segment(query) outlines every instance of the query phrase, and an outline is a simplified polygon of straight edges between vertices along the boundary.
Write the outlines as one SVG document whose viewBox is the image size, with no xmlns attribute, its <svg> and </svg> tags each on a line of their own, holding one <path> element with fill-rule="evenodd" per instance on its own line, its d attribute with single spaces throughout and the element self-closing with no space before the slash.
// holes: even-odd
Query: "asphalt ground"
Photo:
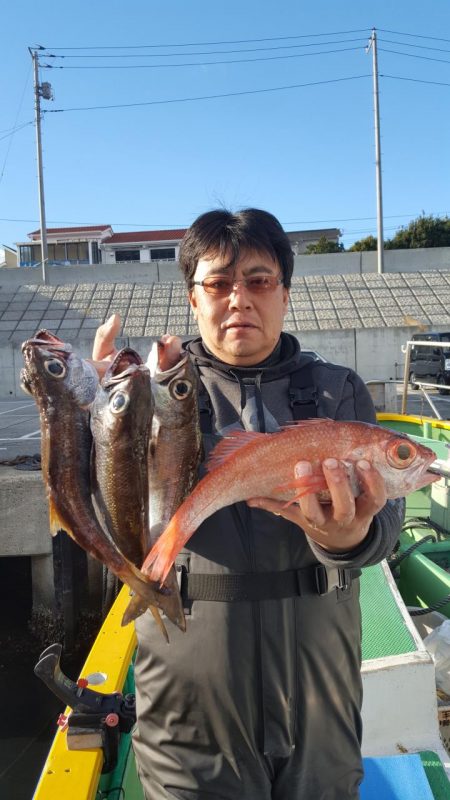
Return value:
<svg viewBox="0 0 450 800">
<path fill-rule="evenodd" d="M 24 400 L 0 399 L 0 462 L 11 460 L 19 456 L 31 456 L 40 453 L 40 435 L 38 410 L 33 400 L 29 399 L 24 395 Z M 409 390 L 407 410 L 408 414 L 416 414 L 422 416 L 434 416 L 433 412 L 421 391 Z M 436 390 L 431 389 L 427 392 L 443 419 L 450 420 L 450 394 L 446 396 L 439 395 Z M 401 411 L 401 402 L 402 384 L 397 385 L 397 411 Z"/>
<path fill-rule="evenodd" d="M 12 459 L 18 456 L 31 456 L 40 452 L 40 430 L 38 409 L 33 400 L 28 398 L 24 395 L 24 400 L 0 400 L 0 462 Z"/>
</svg>

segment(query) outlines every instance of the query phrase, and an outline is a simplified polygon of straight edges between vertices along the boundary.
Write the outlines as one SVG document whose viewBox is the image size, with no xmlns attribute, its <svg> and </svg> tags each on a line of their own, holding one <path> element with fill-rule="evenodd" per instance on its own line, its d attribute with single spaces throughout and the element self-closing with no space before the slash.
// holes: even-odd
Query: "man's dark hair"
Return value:
<svg viewBox="0 0 450 800">
<path fill-rule="evenodd" d="M 224 258 L 230 255 L 229 265 L 233 266 L 243 252 L 250 250 L 268 254 L 280 264 L 283 277 L 283 283 L 286 288 L 290 288 L 294 261 L 290 242 L 280 223 L 272 214 L 260 209 L 248 208 L 235 213 L 220 209 L 207 212 L 198 217 L 186 232 L 181 244 L 179 258 L 180 266 L 189 289 L 192 288 L 192 282 L 198 261 L 207 256 Z"/>
</svg>

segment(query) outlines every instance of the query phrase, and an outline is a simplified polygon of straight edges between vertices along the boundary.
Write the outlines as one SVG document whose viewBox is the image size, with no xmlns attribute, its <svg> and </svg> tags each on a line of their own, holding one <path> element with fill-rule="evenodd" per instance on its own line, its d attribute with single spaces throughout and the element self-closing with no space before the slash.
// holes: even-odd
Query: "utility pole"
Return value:
<svg viewBox="0 0 450 800">
<path fill-rule="evenodd" d="M 377 211 L 377 263 L 378 273 L 384 273 L 384 245 L 383 222 L 382 193 L 381 158 L 380 135 L 379 110 L 378 70 L 376 29 L 372 28 L 372 35 L 366 50 L 367 54 L 372 48 L 373 64 L 373 82 L 375 145 L 376 179 Z"/>
<path fill-rule="evenodd" d="M 38 182 L 39 199 L 41 242 L 41 252 L 42 280 L 45 285 L 47 281 L 46 269 L 48 261 L 47 229 L 46 224 L 44 192 L 42 155 L 41 126 L 41 115 L 40 100 L 41 96 L 45 99 L 52 99 L 52 93 L 50 83 L 39 83 L 38 60 L 38 55 L 37 50 L 28 48 L 32 58 L 34 75 L 35 117 L 37 156 Z"/>
</svg>

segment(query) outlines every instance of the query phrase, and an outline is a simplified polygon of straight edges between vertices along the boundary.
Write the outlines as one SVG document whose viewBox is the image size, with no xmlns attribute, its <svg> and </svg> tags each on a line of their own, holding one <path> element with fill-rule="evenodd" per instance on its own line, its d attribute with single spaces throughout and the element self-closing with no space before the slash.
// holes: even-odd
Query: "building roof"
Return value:
<svg viewBox="0 0 450 800">
<path fill-rule="evenodd" d="M 47 228 L 47 235 L 71 234 L 71 233 L 79 235 L 80 233 L 87 232 L 85 233 L 96 231 L 106 231 L 111 229 L 111 225 L 91 225 L 89 226 L 63 227 L 53 228 Z M 28 234 L 29 238 L 40 238 L 42 230 L 38 229 Z"/>
<path fill-rule="evenodd" d="M 114 233 L 111 225 L 91 225 L 87 226 L 47 228 L 47 235 L 50 239 L 61 238 L 66 239 L 71 236 L 78 238 L 85 236 L 91 239 L 93 234 L 101 234 L 101 244 L 103 245 L 162 242 L 177 242 L 181 240 L 186 232 L 186 228 L 181 229 L 161 230 L 133 231 L 129 231 L 118 233 Z M 40 241 L 41 233 L 40 228 L 28 234 L 28 237 L 33 241 Z M 104 235 L 110 233 L 110 235 Z"/>
<path fill-rule="evenodd" d="M 170 230 L 134 231 L 130 232 L 115 233 L 103 241 L 102 244 L 135 243 L 163 241 L 178 241 L 183 238 L 187 228 L 182 229 Z"/>
</svg>

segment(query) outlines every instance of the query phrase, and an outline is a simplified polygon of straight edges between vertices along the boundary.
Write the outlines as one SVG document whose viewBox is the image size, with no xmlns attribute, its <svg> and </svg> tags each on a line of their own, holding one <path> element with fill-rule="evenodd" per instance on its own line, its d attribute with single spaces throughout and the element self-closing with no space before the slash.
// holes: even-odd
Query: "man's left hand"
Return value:
<svg viewBox="0 0 450 800">
<path fill-rule="evenodd" d="M 300 526 L 310 538 L 325 549 L 335 553 L 347 552 L 355 548 L 363 541 L 367 534 L 374 515 L 382 509 L 387 500 L 384 480 L 378 471 L 365 460 L 359 461 L 355 467 L 361 491 L 358 497 L 354 497 L 346 469 L 336 459 L 330 458 L 322 463 L 323 472 L 330 496 L 330 502 L 325 504 L 319 501 L 318 495 L 314 493 L 303 496 L 294 504 L 287 506 L 284 500 L 280 501 L 268 498 L 259 497 L 248 499 L 248 505 L 269 511 Z M 299 462 L 296 466 L 296 477 L 306 477 L 313 472 L 310 462 Z"/>
</svg>

